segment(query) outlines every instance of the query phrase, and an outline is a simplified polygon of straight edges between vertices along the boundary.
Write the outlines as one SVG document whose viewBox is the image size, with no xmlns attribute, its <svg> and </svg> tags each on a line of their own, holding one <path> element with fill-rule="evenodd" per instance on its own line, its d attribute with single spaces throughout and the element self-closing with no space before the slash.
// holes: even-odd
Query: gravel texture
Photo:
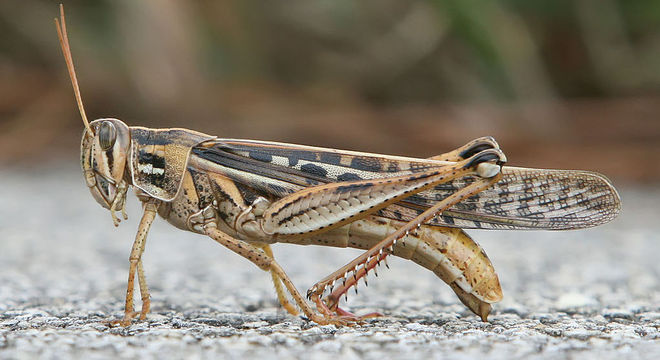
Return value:
<svg viewBox="0 0 660 360">
<path fill-rule="evenodd" d="M 381 311 L 385 316 L 355 327 L 320 326 L 284 313 L 279 307 L 268 275 L 207 238 L 175 229 L 160 219 L 153 225 L 143 260 L 152 295 L 152 311 L 147 321 L 137 322 L 126 328 L 108 327 L 107 320 L 121 318 L 128 270 L 128 256 L 140 214 L 137 200 L 130 194 L 128 221 L 115 228 L 108 212 L 96 204 L 85 187 L 80 170 L 68 164 L 38 170 L 0 170 L 0 358 L 94 359 L 101 358 L 305 358 L 324 359 L 441 358 L 460 359 L 481 356 L 497 359 L 526 358 L 574 358 L 587 359 L 660 358 L 660 219 L 660 187 L 623 189 L 623 214 L 611 224 L 594 229 L 564 232 L 471 231 L 472 236 L 484 246 L 499 273 L 505 299 L 495 306 L 489 323 L 481 322 L 461 305 L 448 287 L 427 270 L 400 259 L 390 261 L 391 270 L 381 269 L 378 280 L 371 275 L 368 289 L 361 285 L 358 297 L 351 293 L 346 307 L 358 313 Z M 302 291 L 358 254 L 356 250 L 286 245 L 274 245 L 275 255 Z"/>
</svg>

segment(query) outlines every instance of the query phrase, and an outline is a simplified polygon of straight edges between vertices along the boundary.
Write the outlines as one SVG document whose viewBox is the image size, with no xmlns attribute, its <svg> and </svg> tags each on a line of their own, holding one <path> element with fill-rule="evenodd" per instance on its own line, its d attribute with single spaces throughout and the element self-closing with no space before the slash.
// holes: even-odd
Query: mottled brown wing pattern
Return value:
<svg viewBox="0 0 660 360">
<path fill-rule="evenodd" d="M 585 171 L 536 169 L 509 167 L 503 167 L 503 179 L 490 188 L 457 204 L 430 223 L 434 225 L 458 227 L 468 229 L 537 229 L 558 230 L 575 229 L 595 226 L 611 221 L 620 211 L 620 200 L 616 191 L 605 177 L 599 174 Z M 472 179 L 464 178 L 450 183 L 438 185 L 433 189 L 407 198 L 405 202 L 391 206 L 381 211 L 379 215 L 390 218 L 405 220 L 414 218 L 421 211 L 449 194 L 471 182 Z"/>
<path fill-rule="evenodd" d="M 472 229 L 575 229 L 595 226 L 609 221 L 617 215 L 620 209 L 620 201 L 615 189 L 605 177 L 599 174 L 585 171 L 536 169 L 504 167 L 502 180 L 490 188 L 456 205 L 428 224 Z M 352 181 L 405 175 L 442 166 L 447 163 L 431 160 L 373 154 L 280 143 L 249 140 L 219 139 L 201 144 L 193 149 L 193 156 L 199 156 L 220 166 L 218 171 L 238 182 L 270 196 L 281 197 L 310 186 L 337 181 Z M 411 196 L 380 211 L 376 215 L 408 222 L 436 202 L 472 182 L 474 178 L 466 177 Z"/>
</svg>

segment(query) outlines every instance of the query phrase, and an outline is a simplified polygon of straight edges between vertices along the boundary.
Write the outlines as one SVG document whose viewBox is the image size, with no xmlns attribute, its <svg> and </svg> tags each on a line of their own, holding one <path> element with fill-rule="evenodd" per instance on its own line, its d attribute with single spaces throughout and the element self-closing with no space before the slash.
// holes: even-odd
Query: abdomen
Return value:
<svg viewBox="0 0 660 360">
<path fill-rule="evenodd" d="M 497 275 L 491 262 L 481 247 L 461 229 L 432 226 L 421 226 L 415 235 L 411 234 L 398 241 L 393 250 L 394 255 L 414 262 L 430 270 L 450 286 L 466 306 L 484 319 L 490 311 L 490 304 L 501 300 L 502 292 Z M 318 245 L 338 247 L 351 247 L 365 250 L 372 247 L 406 223 L 375 216 L 371 216 L 325 233 L 307 238 L 297 239 L 293 243 L 304 245 Z"/>
</svg>

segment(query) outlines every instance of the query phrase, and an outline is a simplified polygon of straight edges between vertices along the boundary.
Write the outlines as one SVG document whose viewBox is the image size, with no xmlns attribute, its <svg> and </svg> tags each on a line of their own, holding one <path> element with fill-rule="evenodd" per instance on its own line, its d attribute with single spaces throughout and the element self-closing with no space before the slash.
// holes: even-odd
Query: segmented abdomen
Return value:
<svg viewBox="0 0 660 360">
<path fill-rule="evenodd" d="M 465 305 L 484 319 L 490 311 L 490 304 L 501 300 L 502 292 L 494 267 L 481 247 L 460 229 L 431 226 L 421 226 L 415 235 L 411 234 L 398 241 L 394 247 L 394 255 L 402 258 L 411 260 L 433 272 L 451 287 Z M 319 235 L 294 240 L 296 244 L 315 245 L 369 249 L 406 223 L 374 216 L 372 216 Z M 279 241 L 286 242 L 285 238 Z"/>
</svg>

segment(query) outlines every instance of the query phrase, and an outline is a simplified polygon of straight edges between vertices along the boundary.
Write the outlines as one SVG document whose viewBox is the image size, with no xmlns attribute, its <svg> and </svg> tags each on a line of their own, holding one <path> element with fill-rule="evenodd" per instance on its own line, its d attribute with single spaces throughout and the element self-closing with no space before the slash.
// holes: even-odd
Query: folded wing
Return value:
<svg viewBox="0 0 660 360">
<path fill-rule="evenodd" d="M 509 167 L 504 166 L 502 179 L 492 187 L 454 206 L 429 223 L 431 225 L 457 227 L 468 229 L 540 229 L 559 230 L 591 227 L 611 221 L 620 212 L 620 198 L 610 181 L 602 175 L 592 172 L 572 170 L 555 170 Z M 349 182 L 358 180 L 398 176 L 442 166 L 446 163 L 431 160 L 400 157 L 251 140 L 219 139 L 204 143 L 193 149 L 192 156 L 197 156 L 217 166 L 212 168 L 237 182 L 250 187 L 267 196 L 278 198 L 310 186 L 339 181 Z M 403 221 L 411 220 L 434 203 L 475 180 L 471 177 L 465 177 L 413 195 L 380 211 L 376 215 Z"/>
<path fill-rule="evenodd" d="M 575 229 L 591 227 L 609 222 L 617 216 L 620 210 L 620 197 L 608 179 L 599 174 L 585 171 L 536 169 L 511 167 L 505 166 L 502 171 L 503 175 L 502 179 L 492 187 L 456 205 L 439 217 L 433 220 L 432 225 L 458 227 L 466 229 L 537 229 L 558 230 Z M 389 218 L 405 220 L 412 218 L 436 201 L 471 182 L 474 179 L 464 178 L 450 183 L 438 185 L 434 189 L 414 195 L 399 203 L 382 210 L 380 215 Z"/>
</svg>

